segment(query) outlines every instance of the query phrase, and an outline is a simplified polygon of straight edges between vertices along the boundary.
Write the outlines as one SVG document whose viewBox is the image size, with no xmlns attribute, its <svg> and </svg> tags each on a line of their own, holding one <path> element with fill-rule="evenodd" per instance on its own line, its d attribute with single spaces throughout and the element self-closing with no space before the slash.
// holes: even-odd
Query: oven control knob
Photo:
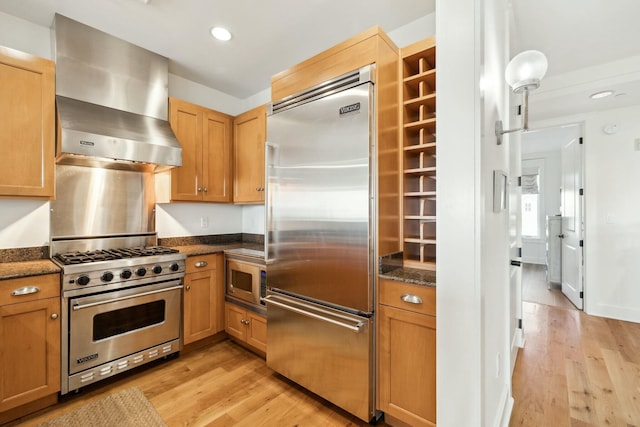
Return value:
<svg viewBox="0 0 640 427">
<path fill-rule="evenodd" d="M 120 277 L 124 279 L 129 279 L 132 275 L 132 274 L 131 270 L 127 269 L 125 269 L 120 273 Z"/>
<path fill-rule="evenodd" d="M 90 280 L 90 278 L 86 275 L 80 275 L 77 279 L 76 281 L 78 285 L 84 286 L 88 284 Z"/>
<path fill-rule="evenodd" d="M 169 270 L 176 272 L 174 271 L 178 271 L 180 267 L 179 267 L 178 263 L 172 263 L 169 268 L 171 269 Z"/>
<path fill-rule="evenodd" d="M 162 266 L 158 265 L 155 265 L 152 269 L 153 273 L 158 274 L 160 274 L 162 271 Z"/>
<path fill-rule="evenodd" d="M 135 272 L 137 276 L 145 276 L 146 272 L 146 268 L 142 267 L 135 270 L 137 271 Z"/>
<path fill-rule="evenodd" d="M 113 280 L 114 276 L 112 272 L 106 271 L 108 272 L 104 272 L 101 276 L 101 280 L 105 282 L 109 282 L 109 281 Z"/>
</svg>

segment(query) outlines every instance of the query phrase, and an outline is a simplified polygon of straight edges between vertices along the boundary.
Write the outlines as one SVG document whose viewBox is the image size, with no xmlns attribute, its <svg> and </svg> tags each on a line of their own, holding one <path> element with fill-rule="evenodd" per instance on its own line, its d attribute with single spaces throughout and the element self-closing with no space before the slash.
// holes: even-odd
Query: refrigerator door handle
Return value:
<svg viewBox="0 0 640 427">
<path fill-rule="evenodd" d="M 287 310 L 306 316 L 342 327 L 350 330 L 356 333 L 359 333 L 364 325 L 364 322 L 358 321 L 354 321 L 355 325 L 333 319 L 311 311 L 306 310 L 281 302 L 275 300 L 273 295 L 269 295 L 262 299 L 262 300 L 281 308 Z M 305 304 L 299 304 L 309 308 L 313 308 Z"/>
</svg>

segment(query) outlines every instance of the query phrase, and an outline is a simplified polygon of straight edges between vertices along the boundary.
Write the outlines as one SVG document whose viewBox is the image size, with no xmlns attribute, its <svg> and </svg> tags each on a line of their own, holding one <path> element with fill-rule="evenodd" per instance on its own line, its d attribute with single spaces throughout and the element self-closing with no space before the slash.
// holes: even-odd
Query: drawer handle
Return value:
<svg viewBox="0 0 640 427">
<path fill-rule="evenodd" d="M 422 304 L 423 300 L 419 296 L 411 294 L 403 294 L 401 297 L 402 301 L 413 304 Z"/>
<path fill-rule="evenodd" d="M 40 291 L 41 290 L 37 287 L 33 286 L 26 286 L 28 287 L 24 287 L 17 289 L 16 289 L 10 294 L 13 296 L 18 296 L 25 295 L 34 294 Z"/>
<path fill-rule="evenodd" d="M 198 261 L 200 262 L 196 262 L 195 265 L 196 268 L 206 267 L 208 265 L 207 261 Z"/>
</svg>

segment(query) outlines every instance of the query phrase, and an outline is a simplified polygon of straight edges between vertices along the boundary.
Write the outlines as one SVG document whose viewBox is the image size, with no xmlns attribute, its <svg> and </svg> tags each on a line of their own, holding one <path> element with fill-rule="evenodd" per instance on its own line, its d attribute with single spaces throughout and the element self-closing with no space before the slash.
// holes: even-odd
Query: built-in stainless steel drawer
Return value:
<svg viewBox="0 0 640 427">
<path fill-rule="evenodd" d="M 269 292 L 267 298 L 267 365 L 281 374 L 320 396 L 364 420 L 369 421 L 374 416 L 373 399 L 373 360 L 372 319 L 352 314 L 280 294 Z"/>
</svg>

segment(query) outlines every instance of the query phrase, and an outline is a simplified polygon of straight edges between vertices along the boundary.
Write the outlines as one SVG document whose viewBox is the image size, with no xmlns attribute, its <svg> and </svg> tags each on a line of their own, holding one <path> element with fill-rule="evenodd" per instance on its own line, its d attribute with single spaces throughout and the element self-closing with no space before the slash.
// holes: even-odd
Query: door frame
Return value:
<svg viewBox="0 0 640 427">
<path fill-rule="evenodd" d="M 586 266 L 588 261 L 586 254 L 586 248 L 588 244 L 588 236 L 586 236 L 586 226 L 588 219 L 585 209 L 586 205 L 585 200 L 588 193 L 585 177 L 586 173 L 585 166 L 585 159 L 587 147 L 587 142 L 585 137 L 585 120 L 580 121 L 560 123 L 549 126 L 544 126 L 533 130 L 542 132 L 556 129 L 577 126 L 578 137 L 582 138 L 583 144 L 582 150 L 580 150 L 580 157 L 578 160 L 580 171 L 581 188 L 583 189 L 583 194 L 579 200 L 581 220 L 580 222 L 581 232 L 581 237 L 583 241 L 582 252 L 582 275 L 583 307 L 583 312 L 587 306 L 588 291 L 586 286 L 587 282 L 586 278 L 587 272 Z M 562 142 L 558 142 L 557 150 L 560 151 L 562 146 Z M 521 211 L 520 214 L 519 222 L 521 222 Z"/>
</svg>

